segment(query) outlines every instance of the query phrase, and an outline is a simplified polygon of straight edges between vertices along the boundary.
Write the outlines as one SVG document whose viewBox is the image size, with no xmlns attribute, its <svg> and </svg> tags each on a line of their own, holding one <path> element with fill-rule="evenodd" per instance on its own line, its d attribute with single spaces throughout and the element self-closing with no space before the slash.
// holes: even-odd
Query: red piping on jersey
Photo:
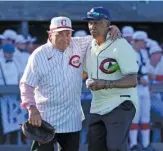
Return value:
<svg viewBox="0 0 163 151">
<path fill-rule="evenodd" d="M 163 75 L 156 75 L 156 79 L 155 77 L 156 81 L 163 81 Z"/>
</svg>

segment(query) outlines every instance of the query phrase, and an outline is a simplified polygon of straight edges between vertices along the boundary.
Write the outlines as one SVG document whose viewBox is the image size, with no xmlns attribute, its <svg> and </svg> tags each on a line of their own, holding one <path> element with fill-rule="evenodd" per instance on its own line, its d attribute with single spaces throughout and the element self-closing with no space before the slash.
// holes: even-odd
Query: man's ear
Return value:
<svg viewBox="0 0 163 151">
<path fill-rule="evenodd" d="M 108 20 L 106 25 L 108 29 L 111 25 L 110 22 L 109 23 Z"/>
</svg>

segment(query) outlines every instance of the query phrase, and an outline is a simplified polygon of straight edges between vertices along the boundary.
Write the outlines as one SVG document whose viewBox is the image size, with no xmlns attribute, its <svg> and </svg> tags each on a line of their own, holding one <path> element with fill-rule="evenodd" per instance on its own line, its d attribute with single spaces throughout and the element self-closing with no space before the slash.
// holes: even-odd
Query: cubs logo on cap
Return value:
<svg viewBox="0 0 163 151">
<path fill-rule="evenodd" d="M 72 26 L 71 20 L 67 17 L 54 17 L 51 21 L 50 27 L 50 31 L 60 31 L 69 30 L 73 31 Z"/>
</svg>

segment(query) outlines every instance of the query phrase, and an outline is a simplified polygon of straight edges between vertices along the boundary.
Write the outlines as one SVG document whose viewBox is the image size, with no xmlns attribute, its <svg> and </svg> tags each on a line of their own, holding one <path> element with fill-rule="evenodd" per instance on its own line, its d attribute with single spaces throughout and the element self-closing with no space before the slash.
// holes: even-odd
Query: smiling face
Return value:
<svg viewBox="0 0 163 151">
<path fill-rule="evenodd" d="M 72 35 L 72 31 L 68 30 L 63 30 L 65 31 L 58 31 L 51 33 L 50 33 L 49 37 L 50 35 L 50 40 L 53 45 L 57 48 L 64 51 L 65 49 L 66 51 L 66 49 L 70 44 L 71 39 Z"/>
</svg>

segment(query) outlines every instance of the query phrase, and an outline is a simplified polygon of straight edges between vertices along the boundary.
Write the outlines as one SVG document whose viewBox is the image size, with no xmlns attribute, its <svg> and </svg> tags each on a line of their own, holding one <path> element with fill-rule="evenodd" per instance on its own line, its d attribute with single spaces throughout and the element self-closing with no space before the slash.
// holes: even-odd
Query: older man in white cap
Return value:
<svg viewBox="0 0 163 151">
<path fill-rule="evenodd" d="M 139 108 L 138 112 L 137 112 L 135 117 L 134 117 L 130 132 L 130 143 L 131 149 L 132 151 L 139 150 L 140 150 L 140 146 L 138 144 L 138 133 L 139 126 L 140 124 L 142 140 L 141 138 L 142 144 L 144 149 L 148 151 L 148 150 L 151 151 L 151 147 L 149 146 L 150 142 L 150 124 L 149 126 L 150 120 L 150 110 L 151 106 L 149 88 L 149 80 L 148 75 L 149 65 L 149 61 L 147 53 L 145 49 L 146 47 L 146 42 L 148 38 L 147 34 L 143 31 L 138 31 L 133 34 L 133 47 L 136 51 L 138 55 L 139 68 L 138 77 L 138 84 L 137 88 L 138 92 Z"/>
<path fill-rule="evenodd" d="M 30 57 L 26 68 L 20 84 L 22 102 L 22 106 L 28 109 L 29 117 L 29 123 L 36 126 L 41 126 L 41 119 L 43 119 L 52 125 L 56 127 L 56 139 L 59 143 L 63 151 L 78 151 L 79 147 L 79 136 L 82 124 L 82 112 L 80 99 L 82 82 L 83 59 L 85 55 L 88 46 L 92 38 L 91 36 L 85 37 L 72 38 L 72 30 L 71 20 L 66 17 L 55 17 L 51 20 L 50 29 L 48 32 L 49 35 L 48 42 L 38 48 L 32 53 Z M 44 150 L 52 151 L 54 150 L 53 145 L 53 141 L 48 143 L 39 145 L 39 142 L 34 141 L 31 150 L 34 151 L 46 151 Z M 112 30 L 116 38 L 118 30 L 115 26 Z"/>
<path fill-rule="evenodd" d="M 16 49 L 14 55 L 16 58 L 21 64 L 21 69 L 23 74 L 25 68 L 27 64 L 28 59 L 30 55 L 27 51 L 27 42 L 28 42 L 23 35 L 17 35 L 15 42 L 15 45 Z"/>
<path fill-rule="evenodd" d="M 132 44 L 132 36 L 134 32 L 134 30 L 132 26 L 124 26 L 122 29 L 122 34 L 125 39 L 131 44 Z"/>
</svg>

